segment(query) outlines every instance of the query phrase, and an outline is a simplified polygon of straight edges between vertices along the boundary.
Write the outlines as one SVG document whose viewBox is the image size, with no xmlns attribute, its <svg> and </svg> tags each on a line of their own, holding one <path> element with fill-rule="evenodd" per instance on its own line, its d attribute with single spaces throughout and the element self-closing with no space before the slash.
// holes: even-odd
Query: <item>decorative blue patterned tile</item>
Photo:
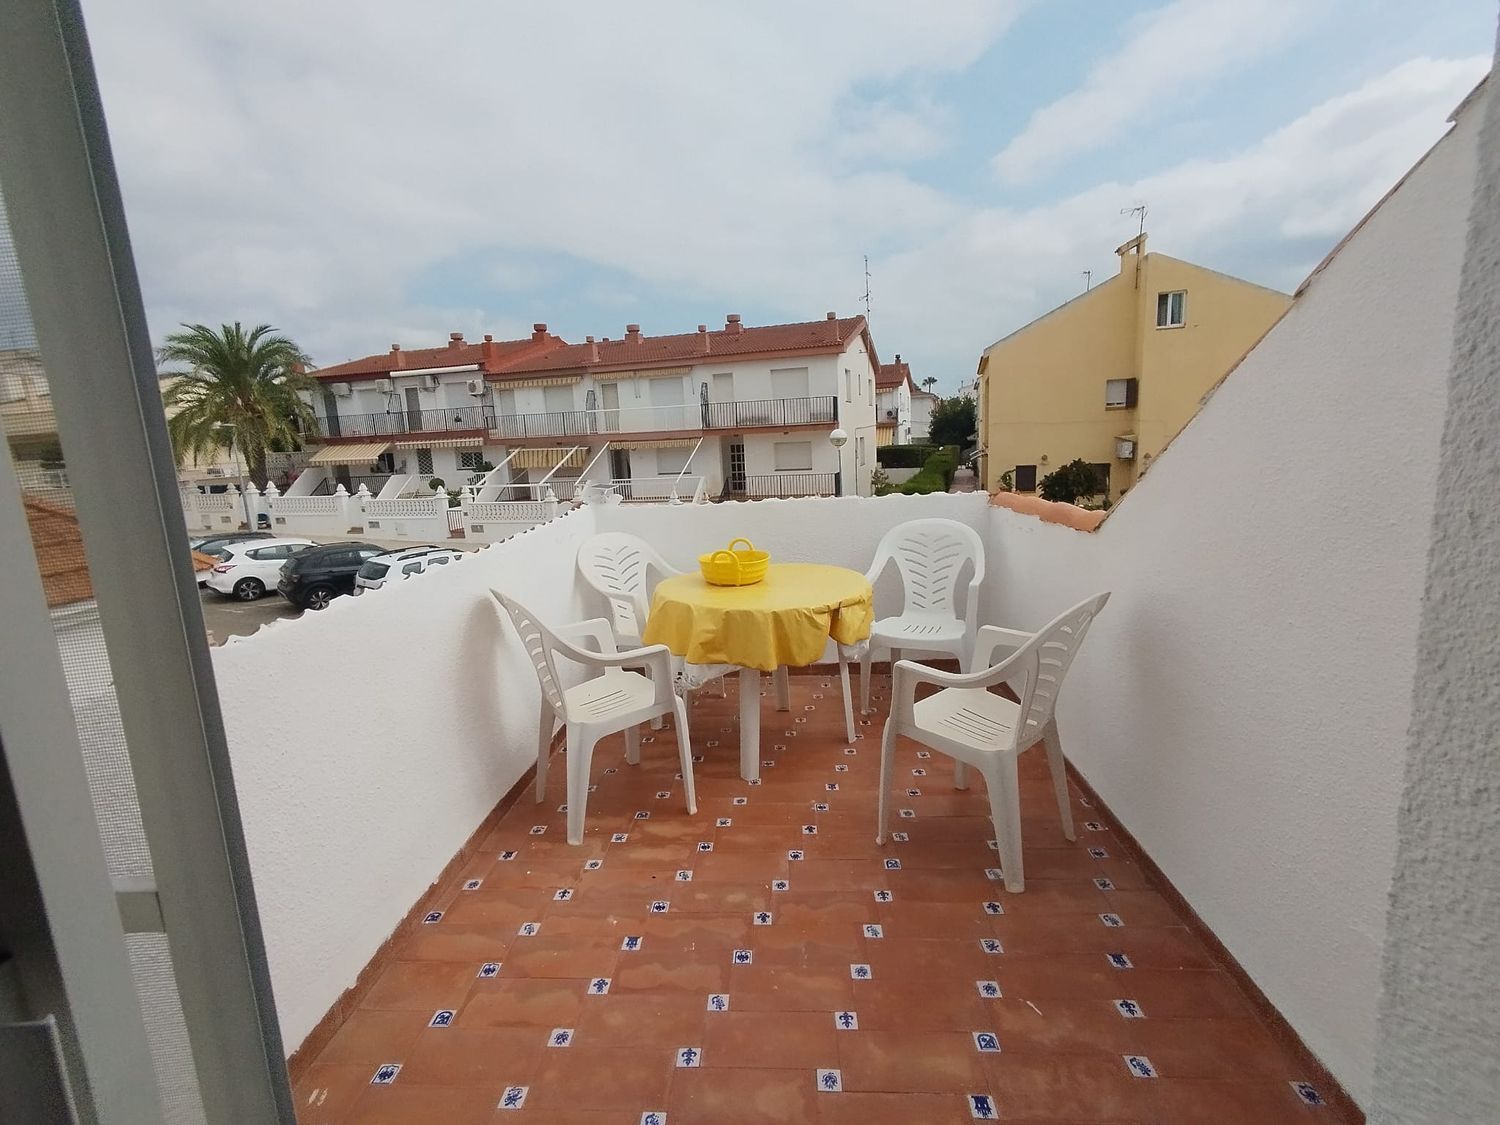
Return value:
<svg viewBox="0 0 1500 1125">
<path fill-rule="evenodd" d="M 705 746 L 708 748 L 717 748 L 720 744 L 719 740 L 716 739 L 706 740 Z"/>
<path fill-rule="evenodd" d="M 1105 955 L 1110 965 L 1117 969 L 1132 969 L 1134 964 L 1124 952 L 1108 952 Z"/>
<path fill-rule="evenodd" d="M 887 857 L 883 861 L 884 870 L 900 870 L 902 866 L 900 859 Z"/>
<path fill-rule="evenodd" d="M 482 885 L 483 879 L 475 878 L 464 881 L 463 888 L 464 891 L 472 891 L 480 889 Z"/>
<path fill-rule="evenodd" d="M 773 924 L 773 913 L 766 911 L 757 911 L 752 916 L 753 925 L 758 926 L 768 926 Z"/>
<path fill-rule="evenodd" d="M 908 843 L 910 838 L 908 833 L 903 831 L 892 831 L 891 836 L 893 842 L 900 843 Z"/>
<path fill-rule="evenodd" d="M 1110 878 L 1100 877 L 1093 880 L 1094 885 L 1101 891 L 1111 891 L 1115 889 L 1115 886 Z"/>
<path fill-rule="evenodd" d="M 696 846 L 697 851 L 700 853 L 709 853 L 713 851 L 713 843 L 710 841 L 700 841 Z"/>
<path fill-rule="evenodd" d="M 1077 797 L 1079 804 L 1086 808 L 1093 808 L 1093 803 L 1088 798 L 1081 795 Z"/>
<path fill-rule="evenodd" d="M 788 891 L 790 887 L 789 881 L 784 879 L 772 880 L 771 887 L 772 891 L 781 892 Z"/>
<path fill-rule="evenodd" d="M 748 949 L 736 949 L 732 951 L 731 961 L 734 965 L 747 965 L 753 963 L 753 952 Z"/>
<path fill-rule="evenodd" d="M 702 1047 L 688 1046 L 675 1049 L 675 1064 L 677 1068 L 696 1068 L 701 1067 L 702 1059 Z"/>
<path fill-rule="evenodd" d="M 834 766 L 834 772 L 841 773 L 846 773 L 850 771 L 848 765 L 841 763 Z"/>
<path fill-rule="evenodd" d="M 667 1125 L 667 1111 L 653 1110 L 643 1112 L 638 1125 Z"/>
<path fill-rule="evenodd" d="M 555 892 L 553 897 L 554 901 L 570 901 L 574 894 L 573 888 L 561 888 Z"/>
<path fill-rule="evenodd" d="M 763 759 L 761 763 L 762 767 L 767 768 L 774 768 L 776 764 L 776 759 Z"/>
<path fill-rule="evenodd" d="M 882 926 L 878 924 L 867 923 L 862 926 L 862 933 L 865 938 L 870 939 L 883 939 L 884 935 Z"/>
<path fill-rule="evenodd" d="M 794 718 L 794 723 L 799 724 L 804 724 L 807 722 L 807 718 L 804 716 L 799 716 Z"/>
<path fill-rule="evenodd" d="M 801 826 L 801 835 L 808 836 L 816 835 L 818 830 L 816 824 L 805 824 Z"/>
<path fill-rule="evenodd" d="M 587 788 L 587 792 L 590 793 L 596 792 L 598 788 L 598 784 L 590 784 Z M 680 780 L 680 773 L 678 776 Z"/>
<path fill-rule="evenodd" d="M 590 980 L 586 990 L 588 995 L 605 995 L 609 993 L 613 978 L 597 977 Z"/>
<path fill-rule="evenodd" d="M 628 841 L 628 834 L 623 832 L 616 832 L 611 835 L 611 843 L 620 844 Z"/>
<path fill-rule="evenodd" d="M 812 807 L 813 811 L 823 813 L 830 811 L 830 805 L 826 802 L 813 802 Z"/>
<path fill-rule="evenodd" d="M 888 903 L 894 900 L 893 892 L 886 889 L 877 889 L 872 892 L 875 901 L 882 903 Z"/>
<path fill-rule="evenodd" d="M 1003 994 L 999 982 L 992 980 L 979 980 L 974 983 L 979 996 L 984 999 L 995 999 L 1002 998 Z"/>
<path fill-rule="evenodd" d="M 817 1069 L 815 1073 L 815 1083 L 818 1091 L 828 1093 L 842 1092 L 842 1084 L 841 1071 L 837 1069 Z"/>
<path fill-rule="evenodd" d="M 1091 857 L 1097 860 L 1104 860 L 1109 858 L 1109 854 L 1104 848 L 1094 847 L 1090 847 L 1087 852 Z"/>
<path fill-rule="evenodd" d="M 716 827 L 728 827 L 732 826 L 732 819 L 727 817 L 720 817 L 715 820 Z"/>
<path fill-rule="evenodd" d="M 504 862 L 514 861 L 517 857 L 519 853 L 515 850 L 505 850 L 500 853 L 498 857 L 499 861 L 506 861 Z"/>
<path fill-rule="evenodd" d="M 1159 1076 L 1147 1057 L 1135 1055 L 1124 1055 L 1122 1057 L 1128 1069 L 1133 1076 L 1141 1078 L 1155 1078 Z"/>
<path fill-rule="evenodd" d="M 556 811 L 559 813 L 566 813 L 568 807 L 566 803 L 563 803 L 558 806 Z"/>
<path fill-rule="evenodd" d="M 857 748 L 853 747 L 845 747 L 842 751 L 844 755 L 851 756 L 857 756 Z"/>
<path fill-rule="evenodd" d="M 518 936 L 527 937 L 535 936 L 540 930 L 540 922 L 526 922 L 518 929 Z"/>
<path fill-rule="evenodd" d="M 644 939 L 642 936 L 634 935 L 624 936 L 621 947 L 621 951 L 638 951 L 643 947 Z"/>
<path fill-rule="evenodd" d="M 730 1006 L 730 998 L 729 994 L 711 994 L 707 997 L 706 1010 L 712 1012 L 720 1012 L 729 1010 Z"/>
<path fill-rule="evenodd" d="M 667 799 L 671 797 L 671 793 L 670 790 L 658 790 L 655 795 L 656 799 Z"/>
<path fill-rule="evenodd" d="M 898 812 L 898 817 L 905 819 L 913 819 L 917 816 L 915 810 L 910 808 L 901 808 Z"/>
<path fill-rule="evenodd" d="M 999 954 L 1003 953 L 1003 946 L 999 939 L 991 937 L 978 940 L 982 950 L 987 954 Z"/>
<path fill-rule="evenodd" d="M 481 965 L 477 974 L 477 979 L 489 979 L 498 976 L 501 967 L 501 963 L 493 962 L 486 962 Z"/>
<path fill-rule="evenodd" d="M 922 767 L 916 767 L 911 770 L 912 775 L 916 777 L 925 777 L 927 774 L 927 770 Z"/>
<path fill-rule="evenodd" d="M 850 970 L 851 979 L 856 980 L 868 980 L 873 979 L 873 972 L 871 966 L 863 963 L 851 963 Z"/>
<path fill-rule="evenodd" d="M 743 796 L 739 796 L 732 798 L 732 805 L 737 806 L 744 806 L 748 805 L 748 798 Z"/>
<path fill-rule="evenodd" d="M 1000 1053 L 1001 1049 L 997 1035 L 990 1031 L 976 1031 L 971 1033 L 977 1051 L 984 1053 Z"/>
<path fill-rule="evenodd" d="M 606 775 L 612 775 L 617 773 L 617 767 L 608 767 L 602 772 Z"/>
<path fill-rule="evenodd" d="M 533 836 L 539 836 L 544 835 L 547 829 L 546 825 L 534 825 L 529 830 L 529 834 Z"/>
<path fill-rule="evenodd" d="M 843 1031 L 858 1030 L 858 1019 L 857 1012 L 851 1011 L 839 1011 L 834 1013 L 834 1019 L 835 1029 Z"/>
<path fill-rule="evenodd" d="M 393 1082 L 402 1067 L 401 1063 L 384 1063 L 379 1066 L 373 1076 L 370 1084 L 389 1084 Z"/>
<path fill-rule="evenodd" d="M 1097 820 L 1089 820 L 1084 822 L 1084 826 L 1087 830 L 1097 832 L 1106 830 L 1105 825 Z"/>
<path fill-rule="evenodd" d="M 804 859 L 804 852 L 799 849 L 788 850 L 787 857 L 789 861 L 800 861 Z"/>
<path fill-rule="evenodd" d="M 804 705 L 803 710 L 810 712 L 816 709 L 814 705 L 808 704 L 810 705 Z"/>
<path fill-rule="evenodd" d="M 998 1112 L 991 1095 L 971 1093 L 967 1095 L 972 1118 L 978 1120 L 998 1120 Z"/>
<path fill-rule="evenodd" d="M 992 881 L 1003 881 L 1003 872 L 1001 868 L 986 868 L 985 871 L 986 878 Z"/>
<path fill-rule="evenodd" d="M 1005 914 L 1004 905 L 997 901 L 987 901 L 982 904 L 984 912 L 988 915 L 996 916 Z"/>
<path fill-rule="evenodd" d="M 572 1044 L 574 1036 L 574 1028 L 555 1028 L 548 1036 L 547 1047 L 558 1048 L 565 1048 Z"/>
<path fill-rule="evenodd" d="M 434 924 L 442 920 L 443 915 L 443 911 L 430 911 L 422 919 L 423 924 Z"/>
<path fill-rule="evenodd" d="M 993 839 L 989 839 L 985 842 L 989 849 L 998 853 L 998 842 Z"/>
<path fill-rule="evenodd" d="M 747 784 L 752 787 L 760 787 L 763 781 L 758 777 L 749 780 Z"/>
<path fill-rule="evenodd" d="M 497 1108 L 504 1110 L 518 1110 L 523 1107 L 529 1090 L 528 1086 L 507 1086 L 503 1091 Z"/>
<path fill-rule="evenodd" d="M 650 812 L 646 810 L 640 810 L 634 813 L 634 819 L 638 821 L 648 820 L 650 817 Z"/>
<path fill-rule="evenodd" d="M 452 1025 L 455 1015 L 455 1010 L 443 1009 L 435 1012 L 431 1018 L 428 1026 L 431 1028 L 446 1028 Z"/>
<path fill-rule="evenodd" d="M 1118 914 L 1110 913 L 1100 913 L 1099 917 L 1101 921 L 1106 927 L 1113 928 L 1119 928 L 1124 926 L 1123 920 Z"/>
<path fill-rule="evenodd" d="M 783 752 L 787 750 L 787 746 L 784 744 L 773 744 L 772 748 L 773 752 Z"/>
<path fill-rule="evenodd" d="M 648 911 L 654 914 L 659 914 L 668 912 L 669 906 L 668 902 L 661 900 L 651 901 Z"/>
<path fill-rule="evenodd" d="M 603 859 L 594 858 L 586 861 L 583 866 L 583 870 L 588 871 L 595 871 L 601 869 L 603 865 Z"/>
<path fill-rule="evenodd" d="M 1312 1106 L 1321 1106 L 1327 1104 L 1325 1100 L 1314 1086 L 1307 1082 L 1294 1080 L 1289 1083 L 1297 1096 L 1306 1104 Z"/>
<path fill-rule="evenodd" d="M 926 750 L 920 750 L 916 752 L 916 758 L 925 760 L 931 758 L 931 752 Z"/>
<path fill-rule="evenodd" d="M 1126 1018 L 1136 1019 L 1145 1018 L 1145 1013 L 1136 1001 L 1129 999 L 1114 999 L 1113 1004 L 1121 1015 Z"/>
<path fill-rule="evenodd" d="M 693 875 L 692 870 L 686 869 L 678 869 L 674 875 L 674 880 L 680 882 L 687 882 L 692 881 Z"/>
<path fill-rule="evenodd" d="M 905 795 L 910 798 L 913 798 L 921 796 L 921 790 L 918 788 L 907 788 L 905 791 Z"/>
<path fill-rule="evenodd" d="M 705 761 L 705 756 L 701 755 L 693 755 L 691 760 L 695 763 L 701 763 Z"/>
<path fill-rule="evenodd" d="M 839 790 L 839 784 L 836 782 L 827 782 L 825 785 L 825 790 L 831 792 L 835 792 Z"/>
<path fill-rule="evenodd" d="M 683 774 L 679 771 L 674 774 L 674 780 L 683 780 Z"/>
</svg>

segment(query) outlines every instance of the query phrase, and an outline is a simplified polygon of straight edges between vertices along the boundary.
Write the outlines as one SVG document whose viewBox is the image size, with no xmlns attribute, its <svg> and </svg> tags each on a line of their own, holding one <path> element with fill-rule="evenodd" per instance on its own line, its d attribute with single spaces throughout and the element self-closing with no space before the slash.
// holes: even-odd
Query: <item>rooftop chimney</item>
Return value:
<svg viewBox="0 0 1500 1125">
<path fill-rule="evenodd" d="M 486 364 L 494 358 L 496 350 L 492 334 L 486 333 L 483 338 L 482 349 L 482 355 Z"/>
<path fill-rule="evenodd" d="M 705 324 L 698 324 L 697 329 L 699 337 L 699 344 L 703 353 L 707 354 L 710 350 L 711 341 Z"/>
<path fill-rule="evenodd" d="M 896 352 L 895 357 L 895 363 L 900 365 L 901 359 L 901 354 Z"/>
<path fill-rule="evenodd" d="M 834 321 L 838 320 L 836 312 L 830 311 L 826 313 L 826 319 L 829 321 Z"/>
<path fill-rule="evenodd" d="M 546 323 L 541 322 L 537 322 L 533 324 L 532 340 L 538 342 L 546 340 L 548 336 L 548 331 Z"/>
<path fill-rule="evenodd" d="M 598 346 L 593 335 L 589 335 L 585 338 L 588 350 L 588 362 L 597 362 L 599 358 Z"/>
<path fill-rule="evenodd" d="M 451 332 L 449 338 L 449 348 L 457 348 L 464 345 L 463 332 Z"/>
<path fill-rule="evenodd" d="M 393 369 L 398 369 L 403 366 L 404 357 L 401 351 L 401 346 L 398 342 L 391 345 L 391 354 L 393 357 Z"/>
<path fill-rule="evenodd" d="M 630 342 L 640 343 L 641 337 L 640 324 L 628 324 L 626 327 L 626 334 L 625 339 Z"/>
<path fill-rule="evenodd" d="M 486 333 L 483 338 L 486 343 L 493 343 L 493 335 L 489 333 Z"/>
<path fill-rule="evenodd" d="M 733 335 L 741 334 L 742 330 L 741 318 L 740 314 L 728 314 L 726 318 L 725 333 Z"/>
</svg>

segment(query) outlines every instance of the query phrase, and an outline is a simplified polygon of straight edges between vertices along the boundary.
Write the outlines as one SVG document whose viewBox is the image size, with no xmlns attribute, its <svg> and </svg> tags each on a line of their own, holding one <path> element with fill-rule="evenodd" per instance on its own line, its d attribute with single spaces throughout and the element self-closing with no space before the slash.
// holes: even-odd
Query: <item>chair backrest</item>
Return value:
<svg viewBox="0 0 1500 1125">
<path fill-rule="evenodd" d="M 1006 677 L 1008 683 L 1017 686 L 1022 720 L 1017 730 L 1016 748 L 1024 750 L 1040 738 L 1047 723 L 1051 721 L 1062 682 L 1095 617 L 1109 599 L 1109 591 L 1087 599 L 1058 616 L 1004 662 L 1003 666 L 1014 666 L 1014 672 Z"/>
<path fill-rule="evenodd" d="M 647 595 L 649 570 L 655 568 L 663 577 L 679 573 L 667 564 L 651 546 L 639 537 L 625 533 L 614 532 L 594 535 L 579 548 L 578 567 L 586 583 L 604 597 L 608 607 L 611 624 L 618 636 L 640 638 L 648 612 Z"/>
<path fill-rule="evenodd" d="M 492 589 L 491 596 L 510 618 L 532 661 L 544 699 L 558 716 L 565 714 L 561 682 L 558 676 L 552 650 L 558 647 L 558 638 L 531 611 L 511 597 Z"/>
<path fill-rule="evenodd" d="M 957 617 L 956 593 L 959 577 L 965 562 L 973 562 L 973 583 L 983 580 L 984 554 L 982 542 L 972 528 L 953 520 L 933 518 L 907 522 L 889 530 L 879 543 L 871 573 L 877 577 L 888 561 L 894 561 L 902 577 L 906 611 L 942 613 Z M 971 604 L 966 615 L 971 617 L 975 609 Z"/>
</svg>

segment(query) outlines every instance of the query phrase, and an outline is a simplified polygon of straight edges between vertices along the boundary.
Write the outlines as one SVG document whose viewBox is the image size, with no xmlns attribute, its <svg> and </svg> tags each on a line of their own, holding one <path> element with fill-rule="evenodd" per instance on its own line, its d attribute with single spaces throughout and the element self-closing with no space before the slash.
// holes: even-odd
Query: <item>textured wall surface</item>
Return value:
<svg viewBox="0 0 1500 1125">
<path fill-rule="evenodd" d="M 1500 933 L 1500 507 L 1494 491 L 1500 476 L 1500 115 L 1491 104 L 1482 130 L 1481 166 L 1474 196 L 1459 305 L 1425 596 L 1419 632 L 1409 748 L 1385 952 L 1376 1091 L 1369 1120 L 1381 1123 L 1492 1123 L 1500 1120 L 1500 981 L 1495 952 Z"/>
<path fill-rule="evenodd" d="M 993 620 L 1033 628 L 1096 588 L 1114 591 L 1065 687 L 1058 712 L 1065 749 L 1125 824 L 1295 1028 L 1361 1104 L 1370 1104 L 1389 885 L 1403 779 L 1421 597 L 1424 589 L 1450 355 L 1479 117 L 1471 110 L 1353 236 L 1098 530 L 1089 536 L 997 510 L 992 527 Z"/>
</svg>

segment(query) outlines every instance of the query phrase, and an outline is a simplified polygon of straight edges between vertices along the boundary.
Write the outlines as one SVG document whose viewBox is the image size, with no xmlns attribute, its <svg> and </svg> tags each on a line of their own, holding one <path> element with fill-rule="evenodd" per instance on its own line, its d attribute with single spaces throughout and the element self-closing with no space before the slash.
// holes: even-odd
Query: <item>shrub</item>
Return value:
<svg viewBox="0 0 1500 1125">
<path fill-rule="evenodd" d="M 932 444 L 909 444 L 907 445 L 891 445 L 879 448 L 876 452 L 878 463 L 885 468 L 921 468 L 939 447 Z"/>
<path fill-rule="evenodd" d="M 947 491 L 958 462 L 959 451 L 956 446 L 944 446 L 931 455 L 917 474 L 900 486 L 897 491 L 909 495 Z"/>
<path fill-rule="evenodd" d="M 1040 481 L 1038 491 L 1043 499 L 1076 504 L 1079 499 L 1097 495 L 1104 491 L 1096 471 L 1089 463 L 1079 459 L 1075 459 L 1049 474 Z"/>
</svg>

